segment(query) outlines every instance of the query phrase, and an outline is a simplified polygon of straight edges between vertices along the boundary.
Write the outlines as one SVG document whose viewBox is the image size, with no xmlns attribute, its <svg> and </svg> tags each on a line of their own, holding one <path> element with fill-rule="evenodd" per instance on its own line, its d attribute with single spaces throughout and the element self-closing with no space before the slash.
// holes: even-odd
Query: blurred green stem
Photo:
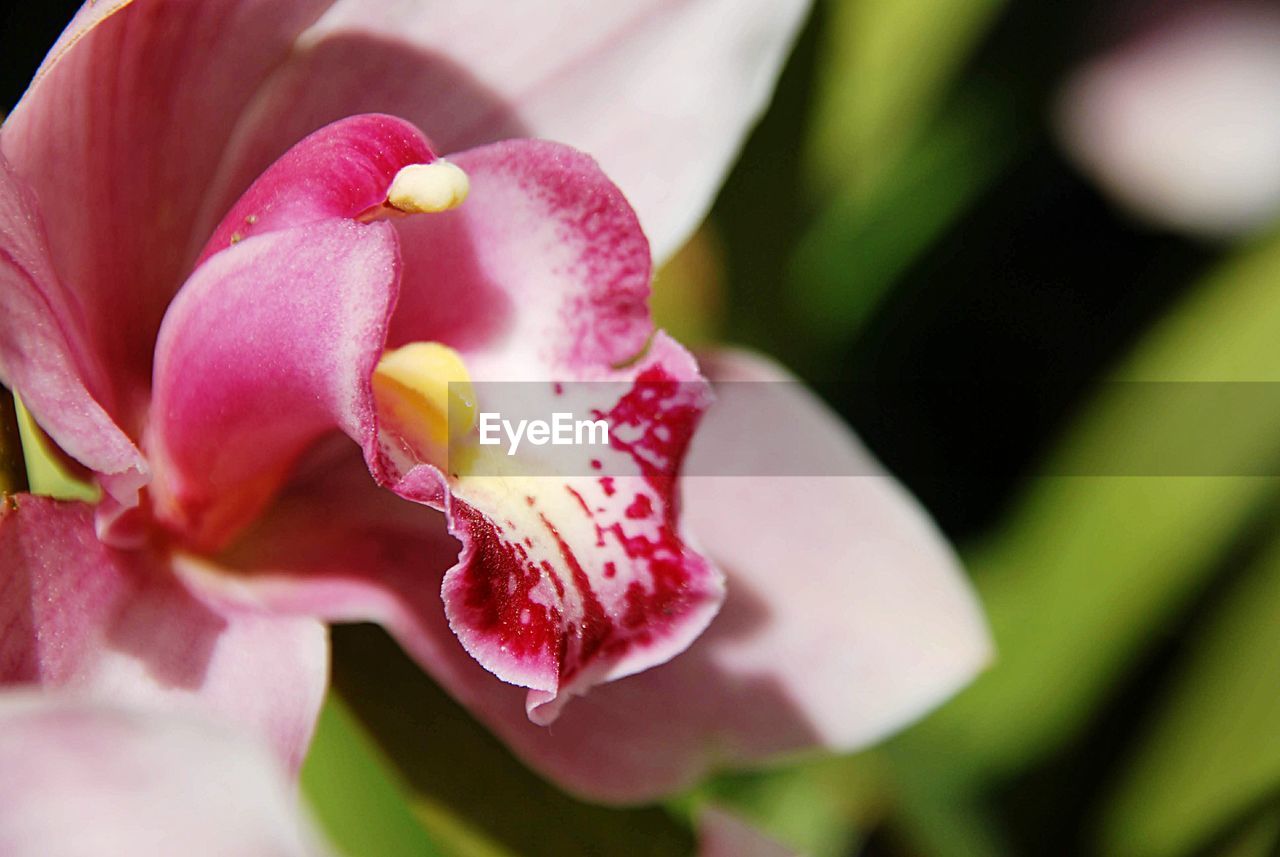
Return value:
<svg viewBox="0 0 1280 857">
<path fill-rule="evenodd" d="M 1223 476 L 1058 476 L 1036 479 L 996 539 L 969 559 L 998 644 L 998 663 L 955 701 L 895 744 L 904 764 L 936 768 L 959 788 L 990 783 L 1050 754 L 1077 732 L 1162 628 L 1202 588 L 1223 552 L 1280 488 L 1275 477 Z M 1272 237 L 1231 258 L 1149 334 L 1113 379 L 1147 382 L 1280 381 L 1280 289 L 1280 238 Z M 1084 413 L 1044 468 L 1048 474 L 1087 474 L 1100 458 L 1114 462 L 1142 461 L 1154 443 L 1182 449 L 1216 445 L 1223 474 L 1255 472 L 1280 453 L 1280 407 L 1261 400 L 1253 413 L 1229 426 L 1205 413 L 1186 413 L 1173 398 L 1135 396 L 1124 384 L 1108 384 Z"/>
</svg>

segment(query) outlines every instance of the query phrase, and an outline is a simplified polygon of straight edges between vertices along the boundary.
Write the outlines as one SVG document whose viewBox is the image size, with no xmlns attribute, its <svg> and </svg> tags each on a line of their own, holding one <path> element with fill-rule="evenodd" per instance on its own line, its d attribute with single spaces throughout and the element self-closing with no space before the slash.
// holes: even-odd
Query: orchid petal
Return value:
<svg viewBox="0 0 1280 857">
<path fill-rule="evenodd" d="M 610 380 L 622 377 L 611 369 L 641 354 L 654 328 L 648 311 L 651 265 L 647 241 L 627 200 L 591 158 L 566 146 L 538 140 L 511 140 L 466 151 L 450 158 L 469 175 L 471 190 L 466 202 L 451 212 L 397 220 L 406 272 L 388 343 L 392 348 L 412 341 L 438 341 L 459 350 L 474 382 Z"/>
<path fill-rule="evenodd" d="M 180 853 L 195 857 L 246 854 L 298 857 L 328 853 L 299 812 L 290 785 L 269 754 L 247 739 L 197 719 L 131 710 L 61 695 L 10 693 L 0 695 L 0 768 L 8 772 L 0 781 L 0 853 L 14 857 L 128 855 L 151 857 Z"/>
<path fill-rule="evenodd" d="M 195 263 L 197 267 L 215 253 L 254 235 L 334 218 L 355 218 L 382 204 L 397 174 L 407 165 L 431 163 L 436 157 L 420 130 L 404 120 L 381 114 L 363 114 L 342 119 L 315 131 L 297 143 L 251 184 L 249 188 L 224 215 Z"/>
<path fill-rule="evenodd" d="M 238 725 L 269 742 L 288 766 L 297 768 L 310 737 L 325 688 L 327 649 L 324 627 L 313 619 L 270 616 L 257 611 L 214 604 L 171 574 L 168 557 L 157 553 L 115 551 L 95 538 L 90 507 L 19 494 L 0 518 L 0 680 L 0 684 L 78 688 L 118 702 L 130 702 L 153 708 L 200 709 Z"/>
<path fill-rule="evenodd" d="M 561 140 L 597 157 L 636 208 L 660 260 L 674 252 L 700 222 L 746 134 L 766 104 L 779 68 L 809 6 L 804 0 L 689 0 L 674 3 L 645 0 L 603 3 L 580 0 L 518 5 L 498 0 L 385 4 L 372 11 L 366 3 L 340 0 L 299 38 L 298 50 L 263 89 L 241 126 L 228 156 L 227 188 L 242 186 L 294 140 L 341 116 L 370 111 L 398 114 L 428 130 L 441 151 L 450 153 L 509 137 L 529 136 Z"/>
<path fill-rule="evenodd" d="M 614 403 L 599 410 L 616 438 L 623 429 L 637 433 L 636 443 L 580 452 L 597 460 L 610 476 L 466 476 L 450 481 L 449 529 L 464 545 L 457 565 L 446 574 L 443 586 L 446 615 L 464 647 L 485 667 L 504 680 L 531 689 L 526 704 L 530 719 L 542 724 L 553 722 L 569 699 L 594 687 L 664 663 L 687 648 L 715 616 L 725 595 L 722 574 L 685 543 L 678 530 L 674 490 L 684 452 L 709 398 L 692 359 L 670 339 L 658 337 L 644 360 L 628 372 L 635 385 Z M 589 473 L 585 458 L 578 473 Z"/>
<path fill-rule="evenodd" d="M 368 381 L 381 352 L 398 282 L 399 263 L 394 232 L 385 222 L 366 225 L 336 219 L 255 235 L 214 256 L 198 268 L 171 306 L 158 340 L 150 454 L 156 463 L 157 480 L 153 487 L 157 515 L 198 544 L 214 548 L 259 513 L 305 448 L 333 428 L 342 428 L 376 457 L 376 421 Z"/>
<path fill-rule="evenodd" d="M 22 391 L 25 405 L 61 448 L 106 477 L 107 486 L 123 502 L 129 502 L 146 477 L 147 466 L 137 448 L 99 403 L 107 375 L 105 367 L 84 346 L 83 320 L 77 300 L 62 287 L 53 267 L 37 205 L 28 188 L 0 154 L 0 384 Z"/>
<path fill-rule="evenodd" d="M 723 594 L 720 575 L 678 538 L 672 488 L 689 438 L 708 397 L 692 358 L 669 338 L 654 334 L 647 308 L 651 260 L 632 209 L 591 159 L 562 145 L 516 140 L 461 153 L 452 160 L 470 176 L 471 190 L 465 205 L 444 214 L 398 221 L 405 251 L 405 278 L 391 333 L 391 343 L 439 339 L 462 353 L 482 406 L 494 382 L 541 382 L 551 402 L 560 382 L 602 382 L 599 402 L 573 408 L 583 414 L 598 412 L 614 423 L 627 420 L 654 445 L 659 422 L 671 434 L 651 451 L 661 460 L 656 472 L 643 476 L 635 452 L 615 446 L 582 455 L 579 464 L 541 476 L 444 475 L 432 467 L 405 468 L 403 479 L 387 483 L 403 496 L 446 509 L 452 533 L 464 544 L 461 559 L 444 581 L 445 609 L 465 648 L 500 679 L 529 688 L 529 716 L 548 723 L 568 698 L 594 685 L 660 664 L 685 648 L 713 617 Z M 621 415 L 627 399 L 660 392 L 664 398 L 647 412 Z M 621 474 L 614 479 L 589 476 L 591 460 L 600 473 Z"/>
<path fill-rule="evenodd" d="M 87 3 L 46 60 L 34 82 L 3 123 L 0 147 L 16 172 L 31 187 L 42 211 L 58 276 L 83 310 L 85 343 L 112 372 L 99 399 L 130 436 L 137 437 L 144 417 L 153 341 L 165 307 L 180 283 L 194 253 L 192 228 L 234 125 L 256 87 L 288 53 L 296 37 L 328 4 L 327 0 L 227 0 L 197 3 L 137 1 Z"/>
<path fill-rule="evenodd" d="M 726 620 L 747 622 L 754 593 L 764 614 L 752 633 L 718 641 L 714 659 L 727 673 L 764 678 L 805 717 L 823 745 L 845 751 L 873 742 L 913 721 L 967 684 L 992 658 L 992 642 L 980 605 L 954 554 L 922 508 L 880 467 L 841 421 L 778 366 L 746 352 L 723 352 L 703 357 L 704 368 L 716 382 L 747 382 L 748 392 L 722 384 L 720 400 L 696 438 L 688 467 L 700 475 L 684 480 L 685 523 L 709 556 L 725 567 L 743 602 L 726 607 Z M 820 472 L 867 474 L 853 477 L 750 477 L 750 463 L 768 460 L 775 473 L 792 466 L 797 474 Z M 765 385 L 778 404 L 763 409 L 757 395 Z M 793 569 L 787 582 L 779 585 L 779 569 Z"/>
</svg>

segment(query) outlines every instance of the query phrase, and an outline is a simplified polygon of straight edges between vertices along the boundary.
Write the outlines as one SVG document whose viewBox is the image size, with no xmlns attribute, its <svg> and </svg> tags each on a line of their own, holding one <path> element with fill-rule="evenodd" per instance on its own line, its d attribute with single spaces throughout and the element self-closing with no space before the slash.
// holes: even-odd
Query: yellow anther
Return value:
<svg viewBox="0 0 1280 857">
<path fill-rule="evenodd" d="M 415 342 L 385 353 L 375 369 L 372 384 L 379 415 L 424 453 L 431 455 L 440 454 L 449 440 L 463 436 L 472 430 L 476 421 L 476 396 L 461 356 L 451 348 L 435 342 Z"/>
<path fill-rule="evenodd" d="M 469 180 L 466 173 L 456 165 L 442 160 L 426 164 L 415 164 L 404 167 L 395 176 L 388 191 L 387 201 L 392 207 L 407 213 L 435 213 L 449 210 L 462 204 L 469 192 Z"/>
</svg>

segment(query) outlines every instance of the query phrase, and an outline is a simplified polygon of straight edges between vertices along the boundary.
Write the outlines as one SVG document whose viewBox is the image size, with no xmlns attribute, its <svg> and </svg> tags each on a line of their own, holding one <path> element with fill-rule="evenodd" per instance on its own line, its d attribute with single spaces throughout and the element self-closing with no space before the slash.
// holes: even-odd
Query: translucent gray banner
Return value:
<svg viewBox="0 0 1280 857">
<path fill-rule="evenodd" d="M 714 385 L 665 381 L 634 382 L 518 382 L 451 385 L 451 400 L 468 402 L 460 414 L 451 403 L 448 470 L 472 475 L 581 476 L 670 475 L 677 467 L 686 476 L 852 477 L 882 475 L 874 459 L 850 439 L 847 427 L 800 384 L 787 382 L 733 382 Z M 1095 390 L 1090 423 L 1065 435 L 1072 440 L 1034 469 L 1038 474 L 1056 476 L 1280 476 L 1280 382 L 1110 382 Z M 857 392 L 862 401 L 917 396 L 940 403 L 971 395 L 984 402 L 1027 401 L 1011 394 L 1022 382 L 928 382 L 872 384 Z M 985 417 L 993 433 L 1000 433 L 1005 415 L 996 405 Z M 1129 427 L 1140 424 L 1160 429 L 1137 434 Z"/>
</svg>

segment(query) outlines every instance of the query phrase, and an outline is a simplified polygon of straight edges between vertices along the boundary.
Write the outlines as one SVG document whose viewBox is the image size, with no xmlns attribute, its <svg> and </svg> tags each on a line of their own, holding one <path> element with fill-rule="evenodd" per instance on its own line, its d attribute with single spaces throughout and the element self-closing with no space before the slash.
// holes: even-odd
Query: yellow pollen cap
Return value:
<svg viewBox="0 0 1280 857">
<path fill-rule="evenodd" d="M 396 209 L 411 214 L 444 212 L 462 204 L 469 192 L 469 180 L 467 174 L 457 166 L 442 159 L 428 164 L 412 164 L 400 169 L 391 183 L 387 196 L 387 203 Z"/>
<path fill-rule="evenodd" d="M 385 353 L 375 369 L 372 380 L 373 391 L 380 417 L 394 424 L 395 429 L 423 452 L 432 455 L 440 454 L 449 440 L 469 433 L 475 425 L 477 408 L 474 390 L 462 359 L 455 350 L 437 342 L 415 342 Z"/>
</svg>

